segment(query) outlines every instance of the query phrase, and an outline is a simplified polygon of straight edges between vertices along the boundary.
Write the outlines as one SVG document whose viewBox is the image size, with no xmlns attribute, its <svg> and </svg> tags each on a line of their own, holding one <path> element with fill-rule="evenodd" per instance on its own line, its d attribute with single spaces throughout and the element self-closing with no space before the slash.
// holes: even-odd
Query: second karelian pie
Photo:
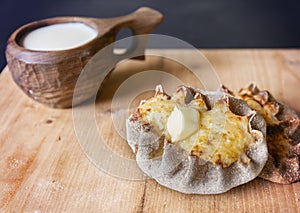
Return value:
<svg viewBox="0 0 300 213">
<path fill-rule="evenodd" d="M 286 184 L 300 181 L 300 121 L 299 114 L 289 107 L 279 102 L 273 97 L 269 91 L 264 90 L 260 90 L 254 84 L 250 84 L 249 86 L 240 90 L 236 96 L 246 101 L 251 108 L 255 110 L 264 117 L 267 125 L 267 137 L 266 137 L 269 153 L 269 157 L 265 167 L 259 176 L 270 181 L 278 183 Z"/>
</svg>

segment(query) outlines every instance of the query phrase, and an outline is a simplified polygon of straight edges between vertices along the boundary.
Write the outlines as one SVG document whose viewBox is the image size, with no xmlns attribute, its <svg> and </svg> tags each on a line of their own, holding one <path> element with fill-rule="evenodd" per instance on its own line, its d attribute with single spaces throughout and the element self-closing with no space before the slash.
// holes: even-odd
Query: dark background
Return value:
<svg viewBox="0 0 300 213">
<path fill-rule="evenodd" d="M 294 0 L 281 1 L 245 0 L 172 0 L 168 1 L 158 0 L 111 0 L 107 1 L 97 0 L 18 0 L 0 0 L 0 27 L 1 31 L 0 38 L 0 71 L 6 64 L 4 53 L 7 39 L 12 32 L 23 24 L 36 20 L 57 16 L 75 16 L 110 17 L 124 15 L 131 12 L 141 6 L 149 6 L 161 11 L 164 15 L 164 22 L 153 32 L 156 33 L 170 35 L 186 41 L 194 46 L 201 48 L 300 48 L 300 1 Z"/>
</svg>

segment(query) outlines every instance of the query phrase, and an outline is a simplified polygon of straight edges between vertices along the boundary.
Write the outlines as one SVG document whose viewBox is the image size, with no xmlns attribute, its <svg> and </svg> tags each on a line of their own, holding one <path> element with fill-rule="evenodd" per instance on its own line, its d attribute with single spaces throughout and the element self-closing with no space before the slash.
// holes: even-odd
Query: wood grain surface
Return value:
<svg viewBox="0 0 300 213">
<path fill-rule="evenodd" d="M 219 195 L 186 195 L 161 186 L 151 179 L 141 180 L 134 180 L 125 179 L 96 168 L 83 152 L 76 136 L 72 116 L 72 109 L 52 109 L 31 100 L 15 85 L 6 67 L 0 76 L 0 212 L 7 212 L 178 212 L 300 212 L 300 183 L 289 185 L 279 185 L 258 178 L 246 184 Z M 271 90 L 275 97 L 282 101 L 300 112 L 300 105 L 298 88 L 300 84 L 300 50 L 204 50 L 203 52 L 215 69 L 222 83 L 226 85 L 235 91 L 251 82 L 256 82 L 260 88 Z M 99 93 L 95 105 L 95 112 L 98 129 L 108 148 L 122 157 L 128 159 L 135 159 L 125 141 L 114 130 L 110 113 L 116 113 L 110 109 L 112 97 L 124 80 L 142 70 L 162 70 L 169 71 L 181 79 L 185 84 L 202 87 L 193 75 L 182 66 L 167 59 L 152 56 L 143 61 L 127 61 L 118 65 Z M 187 50 L 151 50 L 152 54 L 161 51 L 187 58 L 192 63 L 197 59 Z M 133 100 L 132 107 L 140 100 L 151 93 L 144 93 Z"/>
</svg>

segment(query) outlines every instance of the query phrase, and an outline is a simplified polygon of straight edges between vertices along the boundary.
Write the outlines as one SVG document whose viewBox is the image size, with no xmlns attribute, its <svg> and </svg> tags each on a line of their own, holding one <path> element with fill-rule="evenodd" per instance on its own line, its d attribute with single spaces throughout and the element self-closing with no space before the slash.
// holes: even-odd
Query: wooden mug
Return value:
<svg viewBox="0 0 300 213">
<path fill-rule="evenodd" d="M 81 72 L 89 60 L 100 50 L 106 46 L 115 42 L 117 34 L 121 28 L 128 28 L 132 30 L 133 35 L 149 34 L 154 28 L 162 22 L 163 15 L 155 10 L 145 7 L 143 7 L 128 15 L 119 17 L 103 19 L 84 17 L 60 17 L 52 18 L 30 23 L 19 28 L 11 35 L 8 41 L 6 51 L 6 56 L 9 69 L 13 78 L 16 83 L 28 96 L 41 103 L 54 108 L 67 108 L 72 106 L 73 95 L 75 86 Z M 38 28 L 60 23 L 75 23 L 73 22 L 86 24 L 97 31 L 97 36 L 90 41 L 80 46 L 66 50 L 42 51 L 26 49 L 21 43 L 22 38 L 30 32 Z M 146 45 L 146 41 L 140 41 L 145 43 L 139 46 L 140 55 L 143 55 Z M 91 96 L 87 94 L 84 99 L 80 99 L 80 103 Z M 113 48 L 109 54 L 114 55 Z M 137 59 L 143 59 L 142 56 Z"/>
</svg>

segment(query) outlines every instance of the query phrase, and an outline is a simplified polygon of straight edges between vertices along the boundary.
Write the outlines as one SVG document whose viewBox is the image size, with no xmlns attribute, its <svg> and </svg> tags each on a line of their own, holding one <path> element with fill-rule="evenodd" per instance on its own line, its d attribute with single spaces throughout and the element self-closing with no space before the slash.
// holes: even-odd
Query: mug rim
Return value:
<svg viewBox="0 0 300 213">
<path fill-rule="evenodd" d="M 20 27 L 13 32 L 9 38 L 7 42 L 6 50 L 5 52 L 13 57 L 17 58 L 27 63 L 45 63 L 45 64 L 57 62 L 61 61 L 62 55 L 69 55 L 69 57 L 73 57 L 84 52 L 89 55 L 93 48 L 97 47 L 101 48 L 102 37 L 104 36 L 106 32 L 101 32 L 100 28 L 93 19 L 95 18 L 72 16 L 62 16 L 60 17 L 56 17 L 45 19 L 40 20 L 28 23 Z M 60 24 L 61 23 L 82 23 L 95 30 L 97 33 L 96 37 L 85 43 L 75 47 L 67 49 L 59 50 L 34 50 L 28 49 L 21 45 L 21 40 L 27 34 L 32 31 L 39 28 L 56 24 Z M 39 54 L 38 58 L 35 57 Z"/>
<path fill-rule="evenodd" d="M 14 44 L 23 51 L 34 52 L 44 53 L 55 52 L 62 52 L 71 50 L 73 51 L 77 49 L 79 49 L 83 46 L 87 45 L 91 42 L 99 37 L 99 29 L 97 25 L 92 21 L 88 18 L 76 16 L 57 16 L 59 17 L 54 17 L 31 22 L 28 23 L 16 29 L 10 37 L 8 41 L 12 42 Z M 21 44 L 22 39 L 28 34 L 33 31 L 39 28 L 40 28 L 57 24 L 62 24 L 65 23 L 82 23 L 95 30 L 97 34 L 96 37 L 87 42 L 75 47 L 59 50 L 35 50 L 29 49 L 25 47 Z"/>
</svg>

